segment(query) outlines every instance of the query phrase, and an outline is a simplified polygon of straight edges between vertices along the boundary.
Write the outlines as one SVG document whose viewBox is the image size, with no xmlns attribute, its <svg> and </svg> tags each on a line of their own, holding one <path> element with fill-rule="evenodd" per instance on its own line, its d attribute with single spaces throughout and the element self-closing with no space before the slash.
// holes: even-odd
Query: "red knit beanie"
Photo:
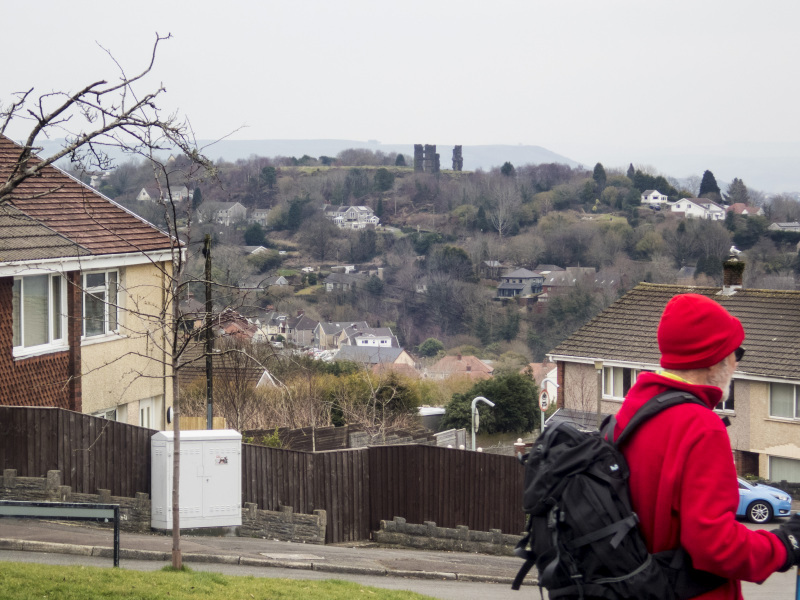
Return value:
<svg viewBox="0 0 800 600">
<path fill-rule="evenodd" d="M 667 304 L 661 317 L 657 333 L 658 343 L 661 354 L 661 366 L 666 369 L 687 370 L 711 367 L 718 363 L 740 346 L 745 337 L 745 333 L 740 321 L 727 312 L 721 305 L 708 297 L 697 294 L 688 293 L 674 296 Z"/>
</svg>

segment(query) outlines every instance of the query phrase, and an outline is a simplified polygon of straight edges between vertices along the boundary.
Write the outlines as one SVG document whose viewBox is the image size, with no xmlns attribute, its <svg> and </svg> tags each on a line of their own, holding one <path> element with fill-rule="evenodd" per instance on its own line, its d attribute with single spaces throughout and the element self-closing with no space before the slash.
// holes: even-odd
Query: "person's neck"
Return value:
<svg viewBox="0 0 800 600">
<path fill-rule="evenodd" d="M 693 385 L 708 385 L 709 369 L 677 370 L 666 369 L 658 372 L 663 376 L 681 381 Z"/>
</svg>

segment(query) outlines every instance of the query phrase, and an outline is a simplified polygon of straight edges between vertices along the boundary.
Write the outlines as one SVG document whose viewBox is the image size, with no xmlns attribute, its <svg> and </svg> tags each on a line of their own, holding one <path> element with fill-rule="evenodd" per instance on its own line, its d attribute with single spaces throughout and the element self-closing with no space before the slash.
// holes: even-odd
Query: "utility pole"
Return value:
<svg viewBox="0 0 800 600">
<path fill-rule="evenodd" d="M 203 254 L 205 258 L 205 339 L 206 383 L 207 425 L 208 430 L 213 429 L 213 345 L 212 314 L 213 308 L 212 301 L 211 278 L 211 235 L 206 233 L 204 241 Z"/>
</svg>

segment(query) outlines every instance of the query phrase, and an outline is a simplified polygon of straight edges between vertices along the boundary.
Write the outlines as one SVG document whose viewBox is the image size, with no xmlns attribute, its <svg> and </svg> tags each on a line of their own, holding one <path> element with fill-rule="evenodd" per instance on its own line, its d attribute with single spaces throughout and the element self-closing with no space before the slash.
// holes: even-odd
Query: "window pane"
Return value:
<svg viewBox="0 0 800 600">
<path fill-rule="evenodd" d="M 791 459 L 776 457 L 770 457 L 770 480 L 775 481 L 800 482 L 800 461 Z"/>
<path fill-rule="evenodd" d="M 54 276 L 51 278 L 52 288 L 52 313 L 51 317 L 53 326 L 53 340 L 60 340 L 62 337 L 61 324 L 62 326 L 61 302 L 61 276 Z"/>
<path fill-rule="evenodd" d="M 603 394 L 610 397 L 612 390 L 612 379 L 611 368 L 607 367 L 603 367 Z"/>
<path fill-rule="evenodd" d="M 794 418 L 794 386 L 782 383 L 770 383 L 770 416 Z"/>
<path fill-rule="evenodd" d="M 101 335 L 105 333 L 104 324 L 104 313 L 105 309 L 104 294 L 91 294 L 85 293 L 84 300 L 85 305 L 84 310 L 84 326 L 85 336 L 90 336 Z"/>
<path fill-rule="evenodd" d="M 86 287 L 89 288 L 94 287 L 105 286 L 105 275 L 107 274 L 100 272 L 102 273 L 91 273 L 86 275 Z"/>
<path fill-rule="evenodd" d="M 117 289 L 117 272 L 108 272 L 108 305 L 107 309 L 108 311 L 109 331 L 117 331 L 117 300 L 118 296 Z"/>
<path fill-rule="evenodd" d="M 49 277 L 45 275 L 24 278 L 22 295 L 23 305 L 23 342 L 25 347 L 40 345 L 48 342 L 48 331 L 49 327 L 48 320 L 49 314 L 48 297 Z"/>
<path fill-rule="evenodd" d="M 624 397 L 624 393 L 623 384 L 624 383 L 623 368 L 619 367 L 613 367 L 613 373 L 614 391 L 613 396 L 620 398 Z"/>
<path fill-rule="evenodd" d="M 12 312 L 13 346 L 17 347 L 21 345 L 21 317 L 20 310 L 21 284 L 21 280 L 14 280 L 12 291 Z"/>
</svg>

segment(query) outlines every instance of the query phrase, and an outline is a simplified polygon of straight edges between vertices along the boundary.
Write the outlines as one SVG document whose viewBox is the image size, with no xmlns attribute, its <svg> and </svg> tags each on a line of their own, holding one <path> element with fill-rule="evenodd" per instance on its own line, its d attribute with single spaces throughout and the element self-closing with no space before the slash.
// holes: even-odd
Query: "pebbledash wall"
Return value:
<svg viewBox="0 0 800 600">
<path fill-rule="evenodd" d="M 48 471 L 46 478 L 30 477 L 17 477 L 16 470 L 6 468 L 3 472 L 0 500 L 99 503 L 120 504 L 120 527 L 124 532 L 151 532 L 151 502 L 148 493 L 139 493 L 133 498 L 111 496 L 109 490 L 98 490 L 98 494 L 83 494 L 73 493 L 70 487 L 62 485 L 61 471 Z M 316 510 L 310 515 L 294 513 L 292 507 L 282 506 L 279 511 L 258 510 L 256 504 L 246 503 L 242 511 L 242 525 L 239 529 L 239 535 L 313 544 L 324 544 L 325 540 L 327 516 L 325 510 Z"/>
</svg>

